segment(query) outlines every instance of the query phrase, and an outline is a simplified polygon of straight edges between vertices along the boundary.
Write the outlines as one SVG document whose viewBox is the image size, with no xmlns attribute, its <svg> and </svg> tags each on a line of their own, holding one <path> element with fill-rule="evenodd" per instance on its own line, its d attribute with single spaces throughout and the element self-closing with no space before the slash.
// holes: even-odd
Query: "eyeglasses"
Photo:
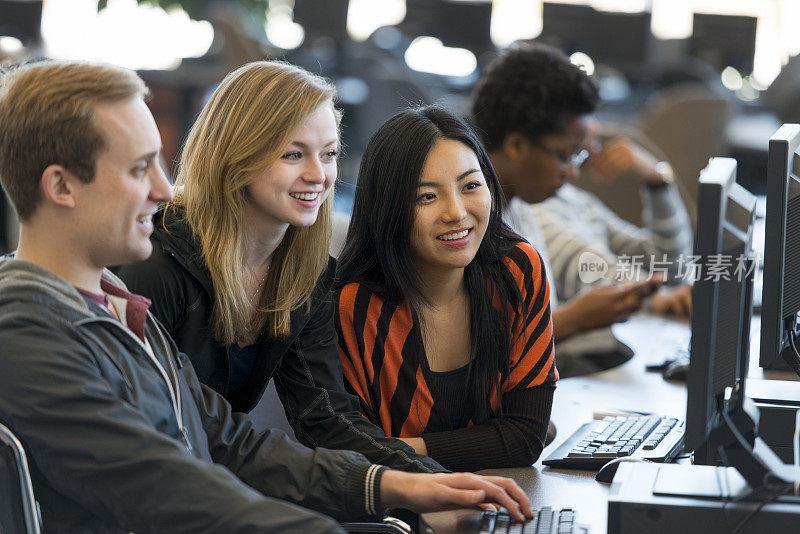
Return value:
<svg viewBox="0 0 800 534">
<path fill-rule="evenodd" d="M 590 155 L 590 151 L 583 149 L 566 157 L 559 152 L 545 146 L 540 143 L 533 143 L 539 148 L 549 155 L 555 158 L 563 165 L 568 165 L 577 168 L 581 167 L 586 160 Z"/>
</svg>

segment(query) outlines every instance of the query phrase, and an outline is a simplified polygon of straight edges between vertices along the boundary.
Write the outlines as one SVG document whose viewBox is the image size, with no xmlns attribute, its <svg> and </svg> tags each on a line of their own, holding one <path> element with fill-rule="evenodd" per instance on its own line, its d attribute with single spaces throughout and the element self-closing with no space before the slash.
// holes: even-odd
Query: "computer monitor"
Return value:
<svg viewBox="0 0 800 534">
<path fill-rule="evenodd" d="M 761 367 L 771 369 L 786 369 L 791 368 L 800 375 L 800 359 L 797 354 L 797 315 L 800 310 L 800 153 L 800 124 L 783 124 L 770 139 L 767 172 L 767 206 L 765 234 L 764 267 L 761 320 L 761 339 L 759 363 Z"/>
<path fill-rule="evenodd" d="M 472 51 L 478 59 L 486 52 L 493 52 L 496 48 L 490 39 L 490 28 L 492 5 L 490 1 L 479 2 L 475 1 L 456 1 L 406 0 L 406 17 L 399 26 L 402 31 L 413 38 L 423 35 L 434 37 L 442 41 L 444 46 L 462 48 Z"/>
<path fill-rule="evenodd" d="M 587 54 L 595 64 L 607 65 L 616 69 L 632 80 L 643 78 L 652 41 L 651 27 L 651 16 L 650 12 L 631 13 L 599 11 L 590 6 L 543 3 L 543 25 L 542 34 L 535 40 L 562 49 L 568 56 L 578 51 Z"/>
<path fill-rule="evenodd" d="M 342 42 L 349 39 L 346 29 L 349 0 L 294 0 L 293 17 L 294 22 L 302 26 L 305 32 L 307 41 L 312 41 L 320 37 L 326 37 L 338 42 Z"/>
<path fill-rule="evenodd" d="M 43 4 L 42 0 L 0 0 L 0 37 L 7 36 L 18 38 L 26 46 L 36 46 L 40 44 L 41 38 L 40 30 Z"/>
<path fill-rule="evenodd" d="M 744 74 L 750 74 L 753 70 L 757 24 L 757 17 L 694 13 L 693 18 L 693 32 L 689 42 L 690 55 L 706 62 L 720 72 L 727 66 L 732 66 Z"/>
<path fill-rule="evenodd" d="M 739 400 L 744 398 L 744 381 L 748 367 L 750 320 L 752 313 L 752 292 L 755 264 L 751 247 L 756 198 L 736 182 L 736 160 L 728 158 L 712 158 L 699 177 L 698 220 L 694 252 L 698 268 L 694 284 L 685 440 L 685 450 L 694 452 L 694 464 L 714 464 L 714 453 L 704 441 L 716 422 L 716 416 L 728 389 L 732 388 Z"/>
</svg>

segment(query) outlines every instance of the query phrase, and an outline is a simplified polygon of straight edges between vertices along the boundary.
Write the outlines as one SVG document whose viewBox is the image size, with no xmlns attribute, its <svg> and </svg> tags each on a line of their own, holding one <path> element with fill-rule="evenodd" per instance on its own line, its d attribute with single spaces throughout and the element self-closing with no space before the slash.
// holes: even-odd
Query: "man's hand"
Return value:
<svg viewBox="0 0 800 534">
<path fill-rule="evenodd" d="M 631 173 L 644 183 L 654 185 L 658 185 L 664 182 L 664 178 L 657 168 L 658 160 L 644 148 L 624 137 L 617 137 L 606 142 L 598 153 L 594 154 L 586 163 L 593 172 L 593 179 L 598 182 L 605 183 L 612 182 L 618 179 L 625 173 Z"/>
<path fill-rule="evenodd" d="M 494 476 L 483 476 L 470 473 L 439 473 L 433 474 L 411 473 L 394 470 L 386 470 L 382 475 L 380 487 L 382 504 L 388 508 L 406 508 L 418 513 L 441 511 L 460 508 L 476 507 L 487 503 L 505 507 L 516 521 L 523 521 L 532 518 L 529 500 L 520 487 L 510 478 Z"/>
<path fill-rule="evenodd" d="M 591 287 L 583 291 L 555 311 L 552 316 L 555 340 L 558 341 L 576 333 L 591 330 L 627 320 L 630 315 L 640 309 L 645 298 L 656 291 L 663 283 L 661 279 L 652 278 L 644 281 L 606 284 Z"/>
<path fill-rule="evenodd" d="M 692 308 L 692 286 L 687 284 L 671 288 L 661 288 L 651 299 L 648 305 L 649 311 L 661 315 L 671 315 L 687 319 L 691 318 Z"/>
</svg>

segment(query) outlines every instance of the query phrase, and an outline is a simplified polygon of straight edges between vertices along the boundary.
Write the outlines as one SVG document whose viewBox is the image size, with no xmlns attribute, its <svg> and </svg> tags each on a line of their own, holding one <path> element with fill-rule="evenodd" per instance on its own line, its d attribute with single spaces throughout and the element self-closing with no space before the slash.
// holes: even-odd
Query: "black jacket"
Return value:
<svg viewBox="0 0 800 534">
<path fill-rule="evenodd" d="M 188 360 L 148 313 L 145 332 L 150 349 L 109 313 L 83 297 L 66 280 L 28 261 L 0 259 L 0 420 L 19 437 L 27 452 L 36 496 L 40 503 L 46 532 L 209 532 L 232 533 L 257 532 L 342 532 L 334 520 L 296 505 L 301 505 L 339 518 L 364 516 L 369 499 L 379 495 L 379 487 L 367 488 L 373 467 L 360 453 L 305 448 L 279 431 L 256 433 L 246 415 L 232 412 L 228 403 L 218 394 L 200 384 Z"/>
<path fill-rule="evenodd" d="M 272 376 L 288 420 L 300 442 L 308 446 L 360 451 L 373 462 L 399 469 L 417 471 L 445 471 L 441 466 L 426 456 L 418 455 L 402 441 L 386 437 L 383 431 L 361 416 L 359 402 L 344 387 L 333 316 L 333 300 L 331 289 L 334 281 L 335 261 L 331 258 L 328 266 L 313 291 L 311 312 L 304 305 L 291 313 L 291 336 L 278 340 L 262 334 L 257 341 L 261 353 L 249 383 L 239 395 L 227 397 L 235 411 L 249 411 L 257 404 Z M 188 226 L 171 211 L 162 211 L 153 219 L 156 229 L 151 239 L 154 250 L 149 260 L 120 268 L 118 273 L 132 291 L 153 300 L 151 310 L 175 340 L 179 348 L 190 357 L 200 380 L 218 392 L 227 396 L 229 362 L 227 347 L 215 341 L 209 326 L 213 302 L 213 287 L 200 253 L 200 246 Z"/>
</svg>

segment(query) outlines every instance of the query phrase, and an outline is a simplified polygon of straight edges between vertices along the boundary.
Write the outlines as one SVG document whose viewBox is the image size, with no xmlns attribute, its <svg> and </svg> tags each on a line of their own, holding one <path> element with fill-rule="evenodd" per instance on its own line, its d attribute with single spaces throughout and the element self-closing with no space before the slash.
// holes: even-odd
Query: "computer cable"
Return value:
<svg viewBox="0 0 800 534">
<path fill-rule="evenodd" d="M 798 490 L 800 487 L 800 449 L 798 446 L 798 442 L 800 439 L 800 408 L 796 410 L 795 427 L 793 437 L 793 457 L 795 473 L 794 490 L 794 494 L 798 495 Z"/>
<path fill-rule="evenodd" d="M 722 506 L 723 519 L 725 520 L 725 526 L 727 531 L 731 531 L 729 513 L 727 508 L 730 501 L 729 485 L 727 483 L 727 471 L 724 472 L 726 473 L 725 480 L 725 488 L 723 492 L 723 482 L 721 476 L 722 469 L 714 469 L 715 476 L 717 480 L 718 487 L 723 495 L 722 500 L 723 501 Z M 727 459 L 724 453 L 724 449 L 722 447 L 718 447 L 718 453 L 723 462 L 723 466 L 727 467 Z"/>
<path fill-rule="evenodd" d="M 788 328 L 788 336 L 791 349 L 791 354 L 785 349 L 781 351 L 781 356 L 784 360 L 796 374 L 800 376 L 800 352 L 797 347 L 795 337 L 797 334 L 797 314 L 794 318 L 786 321 L 788 327 L 791 322 L 791 328 Z"/>
<path fill-rule="evenodd" d="M 768 504 L 780 496 L 788 492 L 788 488 L 783 487 L 779 490 L 775 491 L 765 499 L 761 500 L 755 508 L 749 512 L 731 532 L 731 534 L 738 534 L 750 520 Z"/>
<path fill-rule="evenodd" d="M 789 491 L 789 487 L 783 486 L 771 490 L 771 494 L 760 500 L 759 504 L 752 510 L 733 528 L 731 528 L 731 519 L 729 509 L 730 502 L 739 502 L 749 500 L 754 495 L 758 493 L 758 490 L 753 490 L 745 495 L 732 499 L 730 496 L 730 487 L 727 478 L 727 471 L 723 471 L 719 469 L 715 469 L 715 473 L 719 489 L 725 488 L 725 490 L 720 492 L 723 494 L 722 501 L 722 510 L 726 530 L 734 534 L 738 534 L 757 513 L 762 510 L 764 506 Z M 730 467 L 728 460 L 723 447 L 719 447 L 718 451 L 724 467 Z M 720 474 L 725 473 L 725 482 L 724 484 Z"/>
<path fill-rule="evenodd" d="M 741 433 L 731 419 L 727 409 L 721 410 L 721 415 L 731 433 L 739 444 L 743 449 L 752 451 L 753 448 L 747 440 Z M 774 484 L 774 480 L 769 477 L 774 474 L 772 471 L 767 471 L 761 481 L 762 487 L 768 490 L 785 489 L 791 488 L 791 486 L 785 483 Z M 758 488 L 754 488 L 755 492 Z"/>
</svg>

